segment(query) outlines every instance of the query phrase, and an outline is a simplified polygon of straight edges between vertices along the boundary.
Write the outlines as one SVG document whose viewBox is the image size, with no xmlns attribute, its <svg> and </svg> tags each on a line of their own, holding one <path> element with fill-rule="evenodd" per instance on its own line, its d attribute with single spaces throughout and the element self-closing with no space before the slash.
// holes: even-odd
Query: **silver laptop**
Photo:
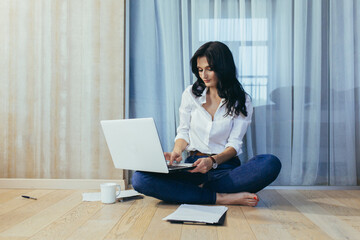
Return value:
<svg viewBox="0 0 360 240">
<path fill-rule="evenodd" d="M 111 120 L 105 120 L 101 121 L 101 124 L 109 150 L 114 164 L 116 168 L 151 172 L 168 173 L 172 171 L 187 170 L 194 168 L 191 164 L 179 163 L 168 166 L 167 161 L 165 159 L 154 120 L 151 118 L 141 118 L 137 119 Z"/>
</svg>

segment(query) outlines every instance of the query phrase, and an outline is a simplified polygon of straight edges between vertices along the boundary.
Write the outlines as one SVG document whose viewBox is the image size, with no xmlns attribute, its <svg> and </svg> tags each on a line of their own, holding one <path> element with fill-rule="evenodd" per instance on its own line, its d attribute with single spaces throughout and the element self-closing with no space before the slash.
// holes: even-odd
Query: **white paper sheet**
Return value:
<svg viewBox="0 0 360 240">
<path fill-rule="evenodd" d="M 92 192 L 88 193 L 83 193 L 82 196 L 83 197 L 82 201 L 101 201 L 101 193 L 99 192 Z M 125 198 L 132 197 L 140 195 L 141 194 L 134 190 L 123 190 L 120 192 L 120 196 L 116 198 Z"/>
<path fill-rule="evenodd" d="M 164 218 L 163 219 L 163 220 L 191 222 L 198 222 L 214 224 L 214 223 L 218 223 L 219 220 L 228 209 L 227 207 L 223 206 L 207 206 L 197 205 L 183 204 L 179 206 L 175 212 L 171 214 Z"/>
</svg>

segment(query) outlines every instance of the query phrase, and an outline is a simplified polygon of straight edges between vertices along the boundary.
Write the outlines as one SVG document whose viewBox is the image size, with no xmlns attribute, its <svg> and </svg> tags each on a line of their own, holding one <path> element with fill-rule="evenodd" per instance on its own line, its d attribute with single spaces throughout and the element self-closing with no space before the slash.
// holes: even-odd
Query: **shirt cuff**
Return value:
<svg viewBox="0 0 360 240">
<path fill-rule="evenodd" d="M 185 140 L 189 145 L 189 136 L 186 134 L 180 133 L 179 132 L 175 138 L 174 142 L 178 139 L 182 139 Z"/>
<path fill-rule="evenodd" d="M 236 152 L 236 156 L 240 155 L 242 152 L 242 142 L 241 140 L 240 144 L 236 144 L 232 143 L 231 142 L 226 144 L 225 147 L 225 148 L 229 147 L 233 147 L 234 148 Z"/>
</svg>

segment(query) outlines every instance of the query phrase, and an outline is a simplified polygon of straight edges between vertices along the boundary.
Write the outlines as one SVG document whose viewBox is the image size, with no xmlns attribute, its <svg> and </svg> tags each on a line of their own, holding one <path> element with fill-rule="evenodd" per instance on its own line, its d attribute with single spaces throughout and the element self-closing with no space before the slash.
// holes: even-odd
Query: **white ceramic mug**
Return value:
<svg viewBox="0 0 360 240">
<path fill-rule="evenodd" d="M 115 203 L 116 199 L 120 194 L 121 189 L 120 185 L 119 185 L 115 183 L 104 183 L 100 185 L 101 191 L 101 202 L 107 204 Z M 116 194 L 116 190 L 118 189 L 118 194 Z"/>
</svg>

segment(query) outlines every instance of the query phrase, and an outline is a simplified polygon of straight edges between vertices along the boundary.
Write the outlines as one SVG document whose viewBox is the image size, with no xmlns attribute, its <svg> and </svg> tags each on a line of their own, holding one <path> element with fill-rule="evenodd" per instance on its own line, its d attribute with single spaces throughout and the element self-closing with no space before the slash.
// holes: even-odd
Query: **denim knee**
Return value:
<svg viewBox="0 0 360 240">
<path fill-rule="evenodd" d="M 267 165 L 271 170 L 272 175 L 273 174 L 275 180 L 279 174 L 282 167 L 281 161 L 276 156 L 271 154 L 268 154 L 266 155 L 267 159 Z"/>
<path fill-rule="evenodd" d="M 137 192 L 144 193 L 144 191 L 147 187 L 146 186 L 146 177 L 144 172 L 139 172 L 137 171 L 133 173 L 132 180 L 132 185 L 133 187 Z"/>
</svg>

